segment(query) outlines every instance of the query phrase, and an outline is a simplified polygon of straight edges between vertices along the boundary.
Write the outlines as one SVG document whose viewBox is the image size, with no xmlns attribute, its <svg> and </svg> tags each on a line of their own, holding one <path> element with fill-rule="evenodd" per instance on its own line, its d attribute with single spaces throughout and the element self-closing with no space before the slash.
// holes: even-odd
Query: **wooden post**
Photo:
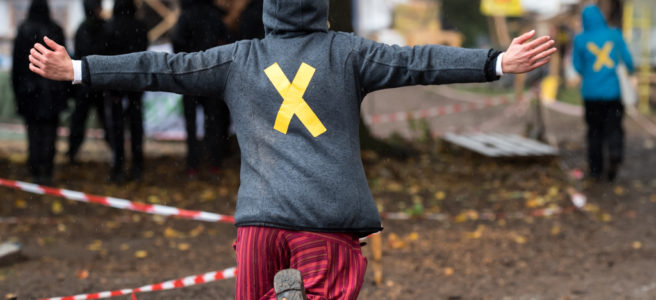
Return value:
<svg viewBox="0 0 656 300">
<path fill-rule="evenodd" d="M 642 56 L 639 74 L 639 85 L 638 89 L 639 103 L 639 111 L 645 114 L 650 113 L 649 101 L 650 95 L 650 57 L 651 51 L 650 47 L 651 19 L 651 12 L 649 3 L 644 3 L 642 9 L 642 15 L 640 19 L 641 37 L 641 56 Z"/>
<path fill-rule="evenodd" d="M 377 233 L 372 235 L 370 239 L 373 259 L 372 265 L 372 269 L 374 273 L 374 281 L 376 285 L 382 285 L 383 281 L 383 276 L 382 253 L 382 233 Z"/>
</svg>

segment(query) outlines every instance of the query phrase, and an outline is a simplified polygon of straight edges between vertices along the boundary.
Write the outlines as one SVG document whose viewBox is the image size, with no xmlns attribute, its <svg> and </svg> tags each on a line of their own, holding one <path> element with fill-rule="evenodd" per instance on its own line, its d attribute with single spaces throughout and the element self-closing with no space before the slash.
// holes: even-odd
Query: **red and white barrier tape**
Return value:
<svg viewBox="0 0 656 300">
<path fill-rule="evenodd" d="M 370 124 L 390 123 L 421 119 L 425 119 L 469 111 L 477 110 L 510 103 L 509 97 L 500 97 L 498 98 L 488 98 L 483 101 L 461 104 L 461 103 L 444 106 L 430 108 L 407 112 L 400 112 L 385 114 L 378 114 L 365 116 L 365 121 Z"/>
<path fill-rule="evenodd" d="M 190 276 L 183 278 L 145 286 L 132 289 L 124 289 L 112 291 L 106 291 L 97 293 L 83 294 L 72 296 L 61 297 L 43 298 L 38 300 L 75 300 L 100 299 L 127 295 L 141 293 L 176 289 L 198 285 L 225 279 L 234 278 L 238 270 L 234 267 L 223 270 L 224 271 L 211 272 L 200 275 Z"/>
<path fill-rule="evenodd" d="M 92 195 L 70 190 L 47 187 L 25 182 L 9 180 L 0 178 L 0 186 L 8 187 L 40 195 L 46 194 L 71 200 L 88 203 L 94 203 L 115 208 L 165 216 L 170 216 L 201 221 L 213 222 L 235 223 L 234 217 L 207 212 L 188 210 L 167 206 L 134 202 L 128 200 L 110 197 Z"/>
</svg>

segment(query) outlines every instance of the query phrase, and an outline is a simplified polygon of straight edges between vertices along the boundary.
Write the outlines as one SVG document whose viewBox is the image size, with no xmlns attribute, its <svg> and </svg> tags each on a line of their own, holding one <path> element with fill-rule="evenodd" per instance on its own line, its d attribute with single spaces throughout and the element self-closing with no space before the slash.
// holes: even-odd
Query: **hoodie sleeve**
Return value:
<svg viewBox="0 0 656 300">
<path fill-rule="evenodd" d="M 575 37 L 573 44 L 572 59 L 572 63 L 576 71 L 581 75 L 583 75 L 584 71 L 584 48 L 582 44 L 583 43 L 582 38 L 583 37 L 579 35 Z"/>
<path fill-rule="evenodd" d="M 233 59 L 235 44 L 217 47 L 201 52 L 173 54 L 158 52 L 143 52 L 114 56 L 90 56 L 83 58 L 83 82 L 88 85 L 100 88 L 108 88 L 120 90 L 147 91 L 166 91 L 180 94 L 212 97 L 213 96 L 222 96 Z"/>
<path fill-rule="evenodd" d="M 457 48 L 437 45 L 432 45 L 409 47 L 392 46 L 357 37 L 354 48 L 355 56 L 354 61 L 362 87 L 366 92 L 370 92 L 381 89 L 412 85 L 444 84 L 451 83 L 484 82 L 498 79 L 495 68 L 496 59 L 501 52 L 492 50 L 472 49 Z"/>
</svg>

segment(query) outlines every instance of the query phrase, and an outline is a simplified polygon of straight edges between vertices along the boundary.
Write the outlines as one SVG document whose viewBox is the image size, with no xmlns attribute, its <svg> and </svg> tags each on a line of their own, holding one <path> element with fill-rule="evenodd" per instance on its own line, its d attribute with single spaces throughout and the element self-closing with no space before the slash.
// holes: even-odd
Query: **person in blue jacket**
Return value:
<svg viewBox="0 0 656 300">
<path fill-rule="evenodd" d="M 631 74 L 634 69 L 633 62 L 630 54 L 619 30 L 608 26 L 599 8 L 594 5 L 587 5 L 582 13 L 583 32 L 577 35 L 574 40 L 573 59 L 574 67 L 583 78 L 581 92 L 585 107 L 585 119 L 588 128 L 587 138 L 589 173 L 590 177 L 597 180 L 601 178 L 604 170 L 604 144 L 608 147 L 609 166 L 607 175 L 609 180 L 614 180 L 617 175 L 618 169 L 623 160 L 623 151 L 624 135 L 622 124 L 624 109 L 621 99 L 621 94 L 619 80 L 617 74 L 617 67 L 620 63 L 624 63 Z"/>
</svg>

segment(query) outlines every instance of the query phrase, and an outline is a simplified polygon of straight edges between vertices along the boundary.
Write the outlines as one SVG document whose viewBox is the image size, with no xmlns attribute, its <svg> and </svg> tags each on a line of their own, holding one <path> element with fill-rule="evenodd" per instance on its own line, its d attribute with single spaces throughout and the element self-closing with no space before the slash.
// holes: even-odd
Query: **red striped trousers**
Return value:
<svg viewBox="0 0 656 300">
<path fill-rule="evenodd" d="M 327 299 L 356 299 L 363 283 L 367 262 L 361 251 L 359 240 L 356 235 L 341 233 L 321 233 L 294 231 L 264 227 L 239 227 L 237 235 L 237 239 L 234 245 L 236 253 L 238 269 L 236 281 L 236 300 L 255 300 L 276 299 L 273 287 L 273 280 L 276 273 L 280 270 L 290 268 L 298 269 L 302 274 L 307 296 L 310 300 Z"/>
</svg>

